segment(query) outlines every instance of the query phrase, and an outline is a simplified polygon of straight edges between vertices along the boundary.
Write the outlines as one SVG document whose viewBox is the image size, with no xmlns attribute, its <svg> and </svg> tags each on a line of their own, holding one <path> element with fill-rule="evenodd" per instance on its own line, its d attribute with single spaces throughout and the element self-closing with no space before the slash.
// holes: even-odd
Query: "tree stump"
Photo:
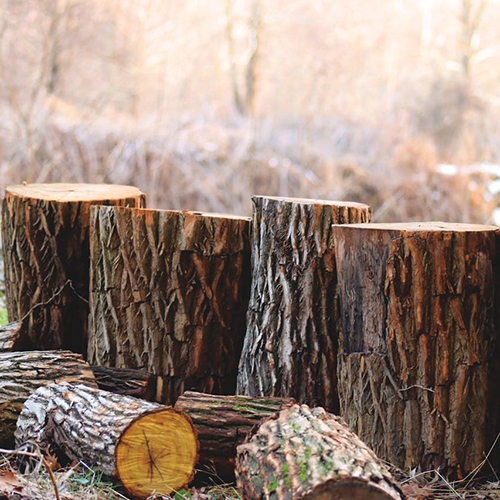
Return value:
<svg viewBox="0 0 500 500">
<path fill-rule="evenodd" d="M 2 237 L 5 266 L 6 303 L 10 321 L 27 321 L 31 349 L 55 349 L 62 348 L 85 354 L 87 343 L 87 333 L 89 282 L 89 240 L 90 206 L 95 205 L 113 205 L 144 206 L 146 196 L 136 188 L 127 186 L 80 184 L 30 184 L 7 187 L 2 209 Z"/>
<path fill-rule="evenodd" d="M 338 409 L 336 374 L 337 329 L 335 253 L 332 237 L 332 224 L 367 222 L 371 216 L 371 207 L 357 203 L 263 197 L 253 197 L 254 206 L 252 240 L 252 287 L 247 322 L 247 330 L 239 368 L 237 393 L 252 396 L 269 396 L 292 397 L 301 402 L 334 410 Z"/>
<path fill-rule="evenodd" d="M 237 366 L 243 340 L 245 319 L 250 286 L 249 243 L 249 218 L 188 212 L 99 207 L 92 213 L 91 250 L 91 335 L 89 345 L 89 359 L 94 364 L 147 370 L 165 378 L 163 400 L 171 404 L 187 389 L 195 389 L 203 392 L 228 394 L 235 391 Z"/>
<path fill-rule="evenodd" d="M 399 487 L 386 469 L 373 452 L 354 434 L 350 431 L 341 418 L 328 413 L 322 408 L 311 409 L 304 405 L 295 405 L 264 421 L 248 441 L 238 447 L 236 466 L 237 483 L 243 498 L 250 500 L 268 498 L 293 500 L 298 499 L 379 500 L 400 500 L 404 498 Z"/>
<path fill-rule="evenodd" d="M 41 449 L 55 450 L 71 460 L 82 461 L 90 467 L 97 467 L 107 475 L 118 477 L 130 494 L 135 497 L 146 498 L 152 494 L 165 495 L 180 489 L 192 479 L 197 458 L 198 445 L 195 431 L 189 418 L 172 408 L 130 397 L 113 394 L 85 386 L 63 383 L 40 388 L 27 400 L 18 421 L 15 440 L 19 446 L 29 441 L 37 443 Z"/>
<path fill-rule="evenodd" d="M 159 388 L 158 377 L 149 372 L 139 370 L 111 367 L 90 366 L 95 377 L 99 389 L 117 394 L 135 397 L 149 401 L 155 401 L 162 396 L 158 392 Z"/>
<path fill-rule="evenodd" d="M 444 223 L 400 224 L 373 224 L 336 227 L 334 233 L 340 294 L 342 326 L 339 351 L 339 390 L 341 414 L 349 426 L 383 459 L 406 469 L 420 466 L 425 470 L 446 466 L 454 468 L 458 475 L 472 471 L 484 458 L 497 432 L 498 411 L 494 403 L 500 388 L 492 363 L 497 361 L 498 322 L 495 316 L 495 288 L 498 284 L 499 234 L 495 227 Z"/>
<path fill-rule="evenodd" d="M 200 454 L 198 468 L 227 482 L 232 482 L 234 478 L 235 459 L 237 446 L 243 443 L 254 427 L 264 418 L 274 415 L 279 411 L 294 404 L 294 400 L 285 398 L 255 398 L 243 396 L 217 396 L 193 392 L 186 392 L 176 401 L 175 408 L 190 416 L 197 431 L 200 444 Z"/>
<path fill-rule="evenodd" d="M 94 376 L 89 366 L 80 355 L 65 351 L 32 351 L 24 352 L 0 353 L 0 448 L 11 448 L 14 443 L 14 433 L 16 426 L 16 422 L 26 399 L 40 387 L 48 384 L 66 381 L 74 383 L 85 384 L 92 387 L 97 387 Z"/>
</svg>

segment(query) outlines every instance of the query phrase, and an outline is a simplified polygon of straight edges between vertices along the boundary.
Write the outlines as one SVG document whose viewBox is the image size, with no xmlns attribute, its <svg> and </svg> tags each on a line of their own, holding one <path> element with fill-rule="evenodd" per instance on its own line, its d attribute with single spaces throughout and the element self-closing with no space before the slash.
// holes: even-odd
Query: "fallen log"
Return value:
<svg viewBox="0 0 500 500">
<path fill-rule="evenodd" d="M 14 441 L 14 434 L 17 420 L 26 400 L 33 393 L 40 387 L 49 384 L 65 381 L 73 383 L 85 384 L 92 387 L 97 387 L 94 376 L 89 366 L 80 355 L 65 351 L 31 351 L 25 352 L 0 353 L 0 448 L 12 448 Z"/>
<path fill-rule="evenodd" d="M 172 404 L 187 388 L 212 393 L 234 394 L 239 356 L 241 351 L 250 284 L 249 219 L 243 217 L 185 212 L 107 207 L 97 207 L 93 210 L 91 226 L 91 275 L 89 361 L 93 364 L 146 370 L 164 378 L 163 400 Z"/>
<path fill-rule="evenodd" d="M 371 216 L 371 207 L 356 203 L 255 196 L 253 200 L 252 261 L 252 285 L 245 340 L 239 367 L 237 393 L 245 395 L 291 397 L 302 403 L 324 407 L 335 411 L 338 407 L 336 374 L 337 324 L 335 253 L 332 237 L 332 224 L 368 222 Z"/>
<path fill-rule="evenodd" d="M 149 401 L 157 401 L 161 396 L 161 382 L 158 377 L 149 372 L 141 370 L 111 367 L 91 366 L 91 369 L 95 377 L 99 389 L 117 394 L 135 397 Z"/>
<path fill-rule="evenodd" d="M 324 499 L 328 498 L 358 500 L 402 500 L 404 497 L 398 485 L 376 455 L 354 434 L 348 428 L 341 418 L 328 413 L 322 408 L 311 409 L 304 405 L 295 405 L 264 421 L 248 441 L 238 447 L 236 465 L 237 484 L 243 497 L 248 500 L 268 498 L 294 500 L 299 499 Z"/>
<path fill-rule="evenodd" d="M 499 231 L 491 226 L 442 223 L 401 223 L 397 224 L 371 224 L 335 227 L 334 234 L 342 320 L 339 353 L 339 390 L 341 414 L 349 426 L 383 459 L 402 468 L 411 469 L 420 466 L 425 470 L 451 467 L 458 477 L 472 471 L 484 460 L 498 432 L 498 395 L 500 388 L 496 364 L 500 332 L 495 301 L 498 296 Z M 496 451 L 488 459 L 494 460 Z"/>
<path fill-rule="evenodd" d="M 262 419 L 273 415 L 279 411 L 294 404 L 294 400 L 285 398 L 257 398 L 241 396 L 217 396 L 187 391 L 176 401 L 175 408 L 190 416 L 197 431 L 200 444 L 200 452 L 198 469 L 227 482 L 234 481 L 234 471 L 237 446 L 243 443 L 245 439 L 252 430 Z"/>
<path fill-rule="evenodd" d="M 165 495 L 179 490 L 193 478 L 198 448 L 196 433 L 189 418 L 172 408 L 130 397 L 110 393 L 82 385 L 73 385 L 63 383 L 39 388 L 27 401 L 18 420 L 15 443 L 19 446 L 29 441 L 36 443 L 42 450 L 47 449 L 74 461 L 83 461 L 86 465 L 100 469 L 105 474 L 117 477 L 123 484 L 130 495 L 139 498 L 148 498 L 151 494 Z"/>
<path fill-rule="evenodd" d="M 6 304 L 10 321 L 26 321 L 29 331 L 30 349 L 66 349 L 84 354 L 87 346 L 87 326 L 89 311 L 88 301 L 89 289 L 89 238 L 90 206 L 95 205 L 111 205 L 144 206 L 146 197 L 137 187 L 97 184 L 29 184 L 7 187 L 2 207 L 2 241 L 5 269 Z"/>
<path fill-rule="evenodd" d="M 4 352 L 23 351 L 28 349 L 27 329 L 25 323 L 21 322 L 13 322 L 0 327 L 0 353 Z"/>
</svg>

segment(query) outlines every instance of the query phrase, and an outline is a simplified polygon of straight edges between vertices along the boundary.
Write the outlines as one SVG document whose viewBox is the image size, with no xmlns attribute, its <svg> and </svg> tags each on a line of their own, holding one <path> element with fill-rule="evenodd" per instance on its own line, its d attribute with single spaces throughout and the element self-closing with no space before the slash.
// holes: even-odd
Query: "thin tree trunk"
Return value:
<svg viewBox="0 0 500 500">
<path fill-rule="evenodd" d="M 16 433 L 16 442 L 19 446 L 29 441 L 37 443 L 41 449 L 49 449 L 71 460 L 82 461 L 90 467 L 96 467 L 106 474 L 118 477 L 132 497 L 147 498 L 152 494 L 165 495 L 182 488 L 193 478 L 198 446 L 195 431 L 189 419 L 172 408 L 130 397 L 110 393 L 82 385 L 72 385 L 65 382 L 39 388 L 27 401 L 19 418 Z"/>
<path fill-rule="evenodd" d="M 243 498 L 250 500 L 267 498 L 292 500 L 301 499 L 399 500 L 404 498 L 400 489 L 387 470 L 372 451 L 355 435 L 348 428 L 340 418 L 328 413 L 322 408 L 311 409 L 304 405 L 295 405 L 264 421 L 249 441 L 237 448 L 237 483 Z"/>
<path fill-rule="evenodd" d="M 450 466 L 460 475 L 471 471 L 483 461 L 497 432 L 498 412 L 495 401 L 499 391 L 497 354 L 498 319 L 495 315 L 495 285 L 500 246 L 499 233 L 494 227 L 439 223 L 376 224 L 336 227 L 334 233 L 341 305 L 342 331 L 339 350 L 339 390 L 341 414 L 348 424 L 381 458 L 406 469 L 421 466 L 423 470 Z"/>
<path fill-rule="evenodd" d="M 335 253 L 332 237 L 332 224 L 367 222 L 370 218 L 372 209 L 362 204 L 286 198 L 254 197 L 252 244 L 252 288 L 247 321 L 247 330 L 238 375 L 238 395 L 293 397 L 299 402 L 334 410 L 338 408 L 336 380 L 337 324 Z"/>
<path fill-rule="evenodd" d="M 124 186 L 80 184 L 32 184 L 7 187 L 2 212 L 2 241 L 5 265 L 6 304 L 10 321 L 23 321 L 29 330 L 30 349 L 57 349 L 62 348 L 82 353 L 86 352 L 89 287 L 89 239 L 90 207 L 95 204 L 110 205 L 144 206 L 146 197 L 136 188 Z"/>
<path fill-rule="evenodd" d="M 26 400 L 41 386 L 62 381 L 84 384 L 93 387 L 97 387 L 94 376 L 89 366 L 80 355 L 65 351 L 31 351 L 24 352 L 0 353 L 0 447 L 11 448 L 14 443 L 14 433 L 17 419 Z"/>
<path fill-rule="evenodd" d="M 235 393 L 237 367 L 244 335 L 245 313 L 248 305 L 250 265 L 249 260 L 249 222 L 247 218 L 186 212 L 101 207 L 93 211 L 91 245 L 92 262 L 91 277 L 91 336 L 89 344 L 89 357 L 92 364 L 142 369 L 163 377 L 166 382 L 163 387 L 165 402 L 173 403 L 187 388 L 213 393 Z"/>
<path fill-rule="evenodd" d="M 241 396 L 217 396 L 187 391 L 176 401 L 175 408 L 190 416 L 197 431 L 200 444 L 200 455 L 198 468 L 227 482 L 232 482 L 234 478 L 235 459 L 237 446 L 243 443 L 252 430 L 263 418 L 272 416 L 281 410 L 294 404 L 294 399 L 284 398 L 256 398 Z"/>
</svg>

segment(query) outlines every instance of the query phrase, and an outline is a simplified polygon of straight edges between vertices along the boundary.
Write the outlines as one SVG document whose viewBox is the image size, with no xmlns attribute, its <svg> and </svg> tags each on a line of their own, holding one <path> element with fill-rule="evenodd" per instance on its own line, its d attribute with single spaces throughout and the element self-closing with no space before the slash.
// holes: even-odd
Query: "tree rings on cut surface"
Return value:
<svg viewBox="0 0 500 500">
<path fill-rule="evenodd" d="M 198 456 L 198 444 L 195 431 L 190 420 L 181 413 L 171 408 L 167 407 L 140 416 L 129 424 L 127 428 L 123 433 L 116 447 L 116 465 L 117 475 L 129 493 L 135 497 L 144 498 L 152 494 L 165 495 L 176 491 L 184 486 L 192 480 Z"/>
</svg>

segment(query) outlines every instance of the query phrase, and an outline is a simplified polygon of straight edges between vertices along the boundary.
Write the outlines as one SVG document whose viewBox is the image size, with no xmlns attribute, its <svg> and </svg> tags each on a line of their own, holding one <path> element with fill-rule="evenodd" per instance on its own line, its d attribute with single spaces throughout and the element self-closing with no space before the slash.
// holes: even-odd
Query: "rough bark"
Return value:
<svg viewBox="0 0 500 500">
<path fill-rule="evenodd" d="M 252 244 L 252 286 L 244 345 L 239 368 L 237 393 L 246 395 L 292 397 L 299 402 L 334 410 L 338 408 L 336 380 L 337 325 L 335 255 L 332 237 L 332 224 L 368 222 L 372 212 L 368 206 L 357 203 L 262 197 L 254 197 Z"/>
<path fill-rule="evenodd" d="M 30 349 L 66 349 L 85 354 L 87 342 L 89 279 L 89 239 L 90 207 L 95 204 L 108 205 L 145 206 L 145 196 L 136 188 L 125 186 L 78 184 L 30 184 L 7 187 L 2 209 L 2 240 L 5 263 L 6 304 L 10 321 L 22 320 L 29 328 Z"/>
<path fill-rule="evenodd" d="M 234 470 L 237 445 L 243 443 L 254 427 L 264 418 L 272 416 L 281 410 L 294 404 L 294 400 L 289 398 L 255 398 L 243 396 L 217 396 L 193 392 L 186 392 L 176 401 L 175 408 L 190 416 L 197 431 L 200 444 L 200 453 L 198 469 L 231 483 L 234 479 Z"/>
<path fill-rule="evenodd" d="M 93 372 L 99 389 L 117 394 L 135 397 L 149 401 L 156 401 L 161 394 L 157 395 L 158 385 L 158 377 L 149 372 L 138 370 L 122 368 L 108 367 L 90 366 Z"/>
<path fill-rule="evenodd" d="M 4 352 L 21 351 L 27 350 L 28 346 L 27 330 L 25 322 L 13 322 L 0 327 L 0 353 Z"/>
<path fill-rule="evenodd" d="M 14 433 L 16 426 L 16 422 L 26 399 L 40 387 L 49 384 L 65 381 L 97 387 L 93 374 L 89 366 L 80 355 L 65 351 L 32 351 L 24 352 L 0 353 L 0 447 L 7 448 L 12 447 L 14 440 Z"/>
<path fill-rule="evenodd" d="M 499 331 L 495 310 L 495 285 L 499 248 L 499 234 L 494 227 L 439 223 L 411 224 L 377 224 L 337 227 L 334 233 L 340 294 L 342 329 L 339 358 L 339 390 L 341 414 L 351 428 L 383 459 L 404 468 L 422 466 L 425 470 L 448 466 L 459 476 L 474 469 L 484 458 L 497 432 L 498 411 L 494 403 L 500 388 L 495 366 Z"/>
<path fill-rule="evenodd" d="M 89 343 L 89 359 L 95 364 L 148 370 L 164 378 L 164 402 L 173 403 L 187 388 L 212 393 L 234 393 L 238 361 L 242 346 L 249 291 L 249 218 L 187 212 L 98 207 L 92 213 L 91 260 L 91 337 Z"/>
<path fill-rule="evenodd" d="M 48 449 L 72 460 L 83 461 L 87 466 L 99 468 L 105 474 L 118 477 L 132 496 L 144 498 L 154 493 L 158 495 L 168 494 L 185 486 L 193 478 L 198 446 L 195 431 L 189 418 L 172 408 L 130 397 L 110 393 L 82 385 L 63 383 L 40 388 L 27 400 L 18 421 L 16 433 L 16 442 L 19 447 L 28 441 L 37 443 L 41 449 Z"/>
<path fill-rule="evenodd" d="M 341 418 L 328 413 L 322 408 L 311 409 L 305 405 L 294 405 L 263 422 L 251 438 L 245 444 L 238 446 L 236 466 L 237 484 L 244 498 L 249 500 L 262 498 L 295 500 L 303 498 L 365 500 L 400 500 L 404 498 L 399 487 L 386 469 L 373 452 L 354 434 L 350 431 Z"/>
</svg>

